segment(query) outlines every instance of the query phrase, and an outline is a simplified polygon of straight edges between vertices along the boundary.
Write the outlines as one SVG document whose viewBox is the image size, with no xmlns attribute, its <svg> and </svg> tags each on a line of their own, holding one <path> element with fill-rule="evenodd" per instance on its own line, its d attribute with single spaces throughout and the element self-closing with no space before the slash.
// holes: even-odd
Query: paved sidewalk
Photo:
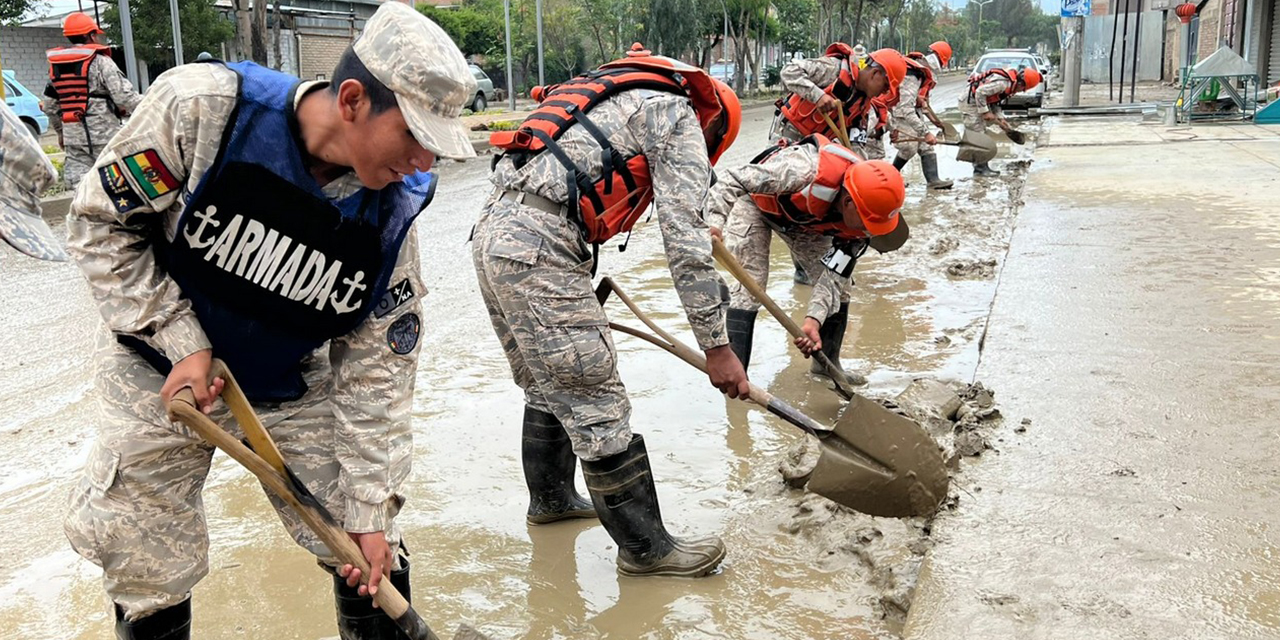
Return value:
<svg viewBox="0 0 1280 640">
<path fill-rule="evenodd" d="M 1158 639 L 1214 640 L 1280 637 L 1280 434 L 1280 222 L 1276 194 L 1280 184 L 1280 128 L 1251 125 L 1163 127 L 1102 118 L 1052 121 L 1035 156 L 1026 198 L 1002 272 L 976 378 L 995 390 L 1007 423 L 992 437 L 997 449 L 966 468 L 959 507 L 934 523 L 936 546 L 922 571 L 904 635 L 911 640 Z M 1015 431 L 1025 417 L 1032 421 L 1023 434 Z"/>
</svg>

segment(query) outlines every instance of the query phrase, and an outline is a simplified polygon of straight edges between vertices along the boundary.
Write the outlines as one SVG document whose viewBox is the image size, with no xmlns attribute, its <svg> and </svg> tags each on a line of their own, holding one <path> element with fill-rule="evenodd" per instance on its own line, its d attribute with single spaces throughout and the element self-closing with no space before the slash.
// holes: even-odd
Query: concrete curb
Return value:
<svg viewBox="0 0 1280 640">
<path fill-rule="evenodd" d="M 51 223 L 64 219 L 68 211 L 74 196 L 74 192 L 67 192 L 41 199 L 41 210 L 42 216 L 46 222 Z"/>
</svg>

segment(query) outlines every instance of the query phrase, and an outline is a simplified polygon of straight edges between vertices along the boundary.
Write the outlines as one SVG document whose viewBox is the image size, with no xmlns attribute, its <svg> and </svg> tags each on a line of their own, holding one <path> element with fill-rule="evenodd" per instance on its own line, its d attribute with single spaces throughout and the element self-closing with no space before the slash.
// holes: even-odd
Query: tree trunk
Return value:
<svg viewBox="0 0 1280 640">
<path fill-rule="evenodd" d="M 281 41 L 283 27 L 279 2 L 276 3 L 273 19 L 274 28 L 273 33 L 273 48 L 275 60 L 274 68 L 278 71 L 283 69 L 283 65 Z"/>
<path fill-rule="evenodd" d="M 251 38 L 252 58 L 254 62 L 264 66 L 268 64 L 267 54 L 266 31 L 267 0 L 253 0 Z"/>
<path fill-rule="evenodd" d="M 248 0 L 235 0 L 235 8 L 237 28 L 236 46 L 239 59 L 244 60 L 250 58 L 252 49 L 251 44 L 251 20 Z"/>
<path fill-rule="evenodd" d="M 865 0 L 859 0 L 859 2 L 855 18 L 853 31 L 849 45 L 856 45 L 858 42 L 858 38 L 861 27 L 861 23 L 863 15 Z"/>
</svg>

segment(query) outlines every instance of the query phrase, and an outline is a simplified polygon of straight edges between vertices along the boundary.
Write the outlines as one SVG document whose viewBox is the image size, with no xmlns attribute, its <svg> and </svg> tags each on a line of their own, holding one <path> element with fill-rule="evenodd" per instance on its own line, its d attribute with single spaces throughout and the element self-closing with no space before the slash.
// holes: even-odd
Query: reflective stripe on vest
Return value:
<svg viewBox="0 0 1280 640">
<path fill-rule="evenodd" d="M 800 191 L 790 194 L 749 194 L 755 205 L 770 221 L 781 229 L 821 235 L 830 235 L 846 239 L 861 238 L 864 234 L 843 225 L 843 216 L 833 205 L 841 190 L 844 176 L 849 167 L 863 160 L 850 150 L 819 134 L 814 134 L 793 144 L 807 144 L 817 147 L 819 152 L 817 169 L 814 180 Z M 764 164 L 785 146 L 780 146 L 758 156 L 752 163 Z"/>
<path fill-rule="evenodd" d="M 865 117 L 872 105 L 867 96 L 857 91 L 856 86 L 859 70 L 849 57 L 838 53 L 831 56 L 838 58 L 841 63 L 839 75 L 833 83 L 824 89 L 824 93 L 833 97 L 841 102 L 845 111 L 845 121 L 851 127 Z M 803 136 L 818 134 L 829 136 L 835 136 L 814 103 L 807 101 L 798 94 L 793 93 L 780 102 L 780 114 Z"/>
</svg>

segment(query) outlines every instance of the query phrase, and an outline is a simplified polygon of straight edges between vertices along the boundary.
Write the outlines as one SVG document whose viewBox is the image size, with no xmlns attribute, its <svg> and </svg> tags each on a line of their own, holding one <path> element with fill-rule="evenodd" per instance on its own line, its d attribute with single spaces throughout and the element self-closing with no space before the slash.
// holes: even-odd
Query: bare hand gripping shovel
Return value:
<svg viewBox="0 0 1280 640">
<path fill-rule="evenodd" d="M 246 436 L 247 446 L 225 431 L 196 408 L 194 395 L 188 387 L 179 391 L 167 407 L 170 419 L 184 424 L 252 472 L 262 484 L 288 504 L 340 562 L 361 569 L 361 581 L 367 585 L 371 569 L 357 545 L 285 464 L 281 453 L 260 421 L 229 370 L 222 361 L 214 359 L 210 377 L 222 377 L 225 382 L 223 398 Z M 383 579 L 373 597 L 376 603 L 411 640 L 439 640 L 420 616 L 387 579 Z M 454 639 L 486 640 L 484 636 L 463 624 Z"/>
<path fill-rule="evenodd" d="M 821 444 L 821 455 L 807 485 L 808 489 L 838 503 L 873 516 L 900 517 L 932 514 L 946 495 L 949 480 L 938 446 L 915 422 L 893 413 L 871 401 L 856 395 L 834 429 L 821 424 L 756 385 L 750 384 L 749 399 L 787 422 L 818 438 Z M 657 336 L 613 322 L 608 323 L 611 329 L 642 339 L 676 356 L 706 374 L 707 366 L 705 356 L 667 333 L 648 318 L 610 278 L 604 277 L 597 287 L 596 295 L 602 306 L 612 292 Z"/>
</svg>

